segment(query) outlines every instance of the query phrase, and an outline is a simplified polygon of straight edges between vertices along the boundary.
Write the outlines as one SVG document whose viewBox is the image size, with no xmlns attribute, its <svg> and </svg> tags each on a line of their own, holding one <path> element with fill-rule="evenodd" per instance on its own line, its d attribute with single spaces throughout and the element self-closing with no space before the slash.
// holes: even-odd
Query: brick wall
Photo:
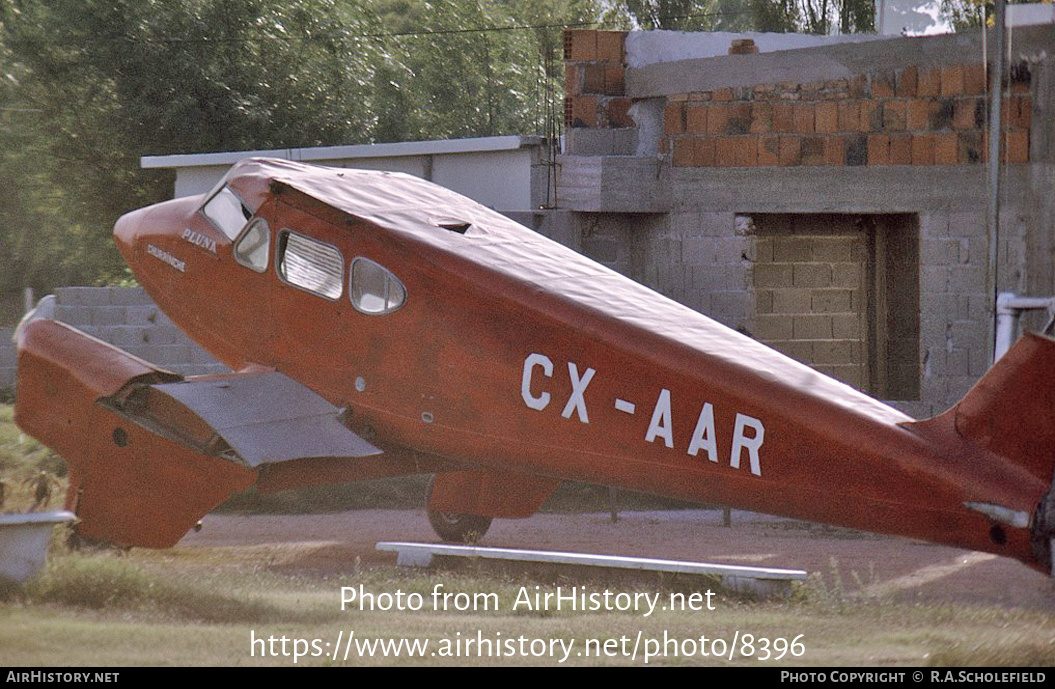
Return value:
<svg viewBox="0 0 1055 689">
<path fill-rule="evenodd" d="M 814 83 L 778 83 L 668 96 L 664 114 L 664 138 L 660 151 L 671 155 L 675 166 L 719 167 L 790 166 L 929 165 L 981 164 L 986 160 L 986 67 L 979 63 L 870 72 L 850 78 Z M 1002 111 L 1005 133 L 1001 148 L 1004 161 L 1021 164 L 1029 161 L 1029 131 L 1032 109 L 1028 70 L 1014 70 L 1010 96 L 1003 100 Z"/>
<path fill-rule="evenodd" d="M 564 38 L 565 77 L 565 128 L 622 128 L 635 126 L 627 113 L 632 102 L 624 96 L 625 55 L 624 44 L 627 31 L 565 31 Z"/>
</svg>

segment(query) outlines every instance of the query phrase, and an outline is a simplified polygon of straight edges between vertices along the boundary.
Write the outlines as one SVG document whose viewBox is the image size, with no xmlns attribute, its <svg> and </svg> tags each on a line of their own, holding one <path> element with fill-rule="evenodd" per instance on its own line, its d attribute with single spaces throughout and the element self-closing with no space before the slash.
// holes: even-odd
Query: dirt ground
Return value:
<svg viewBox="0 0 1055 689">
<path fill-rule="evenodd" d="M 614 524 L 608 514 L 540 514 L 524 520 L 497 520 L 479 545 L 488 546 L 653 557 L 668 559 L 802 569 L 824 576 L 830 585 L 838 579 L 845 590 L 880 594 L 900 600 L 958 604 L 994 604 L 1043 611 L 1055 611 L 1055 586 L 1052 579 L 1015 561 L 988 554 L 735 511 L 730 528 L 722 527 L 720 510 L 685 510 L 665 512 L 623 512 Z M 395 553 L 376 551 L 378 541 L 440 542 L 432 531 L 423 510 L 364 510 L 338 513 L 309 515 L 207 515 L 202 532 L 187 534 L 181 546 L 260 547 L 275 570 L 309 574 L 329 574 L 352 571 L 356 565 L 395 564 Z"/>
</svg>

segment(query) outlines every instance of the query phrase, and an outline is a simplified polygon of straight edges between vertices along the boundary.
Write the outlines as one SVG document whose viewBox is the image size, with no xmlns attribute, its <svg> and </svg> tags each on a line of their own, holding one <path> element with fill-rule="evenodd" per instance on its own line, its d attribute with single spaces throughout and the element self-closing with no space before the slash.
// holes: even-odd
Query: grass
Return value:
<svg viewBox="0 0 1055 689">
<path fill-rule="evenodd" d="M 802 587 L 787 601 L 753 601 L 720 590 L 709 580 L 681 581 L 675 585 L 506 574 L 471 567 L 458 571 L 424 571 L 388 566 L 361 568 L 347 575 L 309 578 L 275 573 L 257 558 L 236 548 L 179 547 L 167 550 L 54 555 L 43 577 L 11 591 L 0 605 L 0 656 L 7 665 L 293 665 L 293 639 L 306 640 L 295 665 L 642 665 L 644 650 L 659 651 L 665 638 L 669 656 L 649 658 L 649 664 L 732 665 L 1050 665 L 1055 655 L 1055 615 L 989 607 L 917 605 L 849 598 L 817 582 Z M 553 603 L 541 610 L 514 609 L 521 592 L 554 592 L 576 585 L 588 592 L 646 593 L 666 604 L 672 591 L 715 590 L 714 611 L 657 610 L 648 617 L 639 612 L 557 610 Z M 347 661 L 329 655 L 339 635 L 346 640 L 350 631 L 360 640 L 405 639 L 428 643 L 429 653 L 462 643 L 462 656 L 391 657 L 378 652 L 365 657 L 352 650 Z M 433 592 L 439 583 L 444 593 L 495 593 L 489 609 L 459 610 L 434 606 Z M 354 601 L 341 610 L 342 586 L 373 593 L 375 606 L 360 609 Z M 500 641 L 524 638 L 539 655 L 494 655 Z M 385 593 L 395 596 L 400 591 L 405 609 L 412 593 L 421 595 L 419 610 L 378 609 Z M 801 655 L 761 661 L 764 638 L 773 657 L 797 638 Z M 493 641 L 491 655 L 474 651 L 477 638 Z M 267 639 L 274 637 L 277 656 L 261 655 Z M 752 634 L 753 657 L 745 658 L 744 634 Z M 735 635 L 741 641 L 730 660 L 728 647 Z M 562 664 L 562 641 L 574 650 Z M 642 638 L 635 661 L 630 654 L 640 632 Z M 285 636 L 289 655 L 281 655 L 281 637 Z M 318 640 L 319 652 L 312 656 L 311 640 Z M 473 640 L 468 657 L 464 654 L 467 639 Z M 707 657 L 698 652 L 704 636 Z M 721 639 L 728 650 L 719 655 Z"/>
<path fill-rule="evenodd" d="M 807 581 L 786 601 L 756 601 L 718 590 L 714 581 L 699 579 L 618 580 L 608 575 L 505 571 L 470 562 L 457 570 L 423 571 L 389 566 L 361 567 L 345 575 L 290 575 L 265 546 L 225 547 L 178 547 L 166 550 L 67 552 L 57 529 L 49 562 L 42 575 L 25 585 L 0 587 L 0 664 L 13 666 L 242 665 L 293 666 L 293 639 L 304 640 L 296 665 L 641 665 L 645 659 L 629 657 L 637 635 L 652 643 L 672 640 L 679 653 L 650 659 L 649 665 L 718 665 L 1050 665 L 1055 657 L 1055 614 L 1001 608 L 905 604 L 889 598 L 863 598 L 847 593 L 871 582 L 869 572 L 843 583 L 833 562 L 832 574 Z M 300 512 L 364 506 L 420 506 L 425 480 L 411 478 L 265 496 L 241 495 L 229 501 L 226 510 Z M 671 593 L 715 590 L 716 611 L 658 610 L 647 617 L 637 612 L 557 610 L 553 604 L 537 610 L 515 605 L 521 592 L 555 592 L 557 587 L 656 595 L 667 602 Z M 329 647 L 353 632 L 359 640 L 406 639 L 429 643 L 430 653 L 480 637 L 493 643 L 523 638 L 547 650 L 540 655 L 481 655 L 397 657 L 380 653 L 331 657 Z M 13 483 L 44 469 L 63 476 L 62 460 L 13 427 L 10 407 L 0 405 L 0 474 Z M 375 594 L 419 594 L 425 605 L 419 610 L 340 609 L 343 586 Z M 547 505 L 554 511 L 607 510 L 608 490 L 573 484 L 564 486 Z M 438 584 L 448 593 L 494 593 L 498 602 L 493 610 L 434 609 L 432 594 Z M 751 633 L 753 656 L 716 654 L 716 639 L 727 643 Z M 620 510 L 670 505 L 621 494 Z M 21 487 L 6 508 L 25 509 L 31 498 Z M 560 642 L 577 644 L 561 664 Z M 793 657 L 786 649 L 797 638 L 803 654 Z M 279 655 L 261 655 L 272 636 Z M 762 638 L 767 640 L 773 659 L 762 661 Z M 709 640 L 706 657 L 699 652 L 701 636 Z M 587 640 L 594 642 L 594 652 L 584 655 Z M 286 637 L 288 655 L 282 655 L 281 637 Z M 822 537 L 842 537 L 841 533 L 817 533 Z M 779 644 L 786 651 L 776 660 Z"/>
</svg>

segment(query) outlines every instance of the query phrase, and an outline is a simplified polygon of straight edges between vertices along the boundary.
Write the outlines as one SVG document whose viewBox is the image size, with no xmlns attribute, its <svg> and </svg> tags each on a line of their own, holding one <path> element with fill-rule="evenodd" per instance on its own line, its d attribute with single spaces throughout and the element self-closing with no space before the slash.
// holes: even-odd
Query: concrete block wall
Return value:
<svg viewBox="0 0 1055 689">
<path fill-rule="evenodd" d="M 754 258 L 750 271 L 756 311 L 748 326 L 752 335 L 772 347 L 829 375 L 860 389 L 869 389 L 866 283 L 867 238 L 862 231 L 848 231 L 818 235 L 810 222 L 802 227 L 755 227 Z"/>
<path fill-rule="evenodd" d="M 187 376 L 225 372 L 230 370 L 184 335 L 161 311 L 140 287 L 66 287 L 55 290 L 55 319 L 68 324 L 154 364 Z M 0 390 L 9 393 L 14 389 L 16 377 L 15 362 L 15 348 L 8 333 L 0 347 Z"/>
<path fill-rule="evenodd" d="M 664 113 L 664 136 L 660 152 L 671 155 L 674 166 L 723 167 L 781 166 L 942 165 L 981 164 L 986 160 L 986 65 L 980 63 L 878 70 L 846 78 L 810 83 L 778 83 L 668 95 Z M 1000 144 L 1004 162 L 1028 163 L 1032 105 L 1029 70 L 1014 70 L 1010 96 L 1003 99 L 1002 112 L 1005 134 Z"/>
</svg>

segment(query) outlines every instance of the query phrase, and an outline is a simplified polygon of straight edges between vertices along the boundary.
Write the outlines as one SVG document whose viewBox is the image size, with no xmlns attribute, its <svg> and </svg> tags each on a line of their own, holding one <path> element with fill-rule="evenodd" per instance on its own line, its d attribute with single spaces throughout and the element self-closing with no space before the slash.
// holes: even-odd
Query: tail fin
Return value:
<svg viewBox="0 0 1055 689">
<path fill-rule="evenodd" d="M 1050 485 L 1055 471 L 1055 340 L 1028 333 L 1020 339 L 982 378 L 949 413 L 953 416 L 956 430 L 960 436 L 1003 458 Z"/>
<path fill-rule="evenodd" d="M 1012 467 L 1036 480 L 1036 503 L 1031 511 L 1025 512 L 1000 504 L 964 504 L 968 508 L 984 513 L 998 523 L 1029 528 L 1029 541 L 1034 560 L 1029 563 L 1055 575 L 1055 340 L 1034 334 L 1026 334 L 983 376 L 958 404 L 940 416 L 904 425 L 907 429 L 944 443 L 957 438 L 987 451 Z"/>
</svg>

